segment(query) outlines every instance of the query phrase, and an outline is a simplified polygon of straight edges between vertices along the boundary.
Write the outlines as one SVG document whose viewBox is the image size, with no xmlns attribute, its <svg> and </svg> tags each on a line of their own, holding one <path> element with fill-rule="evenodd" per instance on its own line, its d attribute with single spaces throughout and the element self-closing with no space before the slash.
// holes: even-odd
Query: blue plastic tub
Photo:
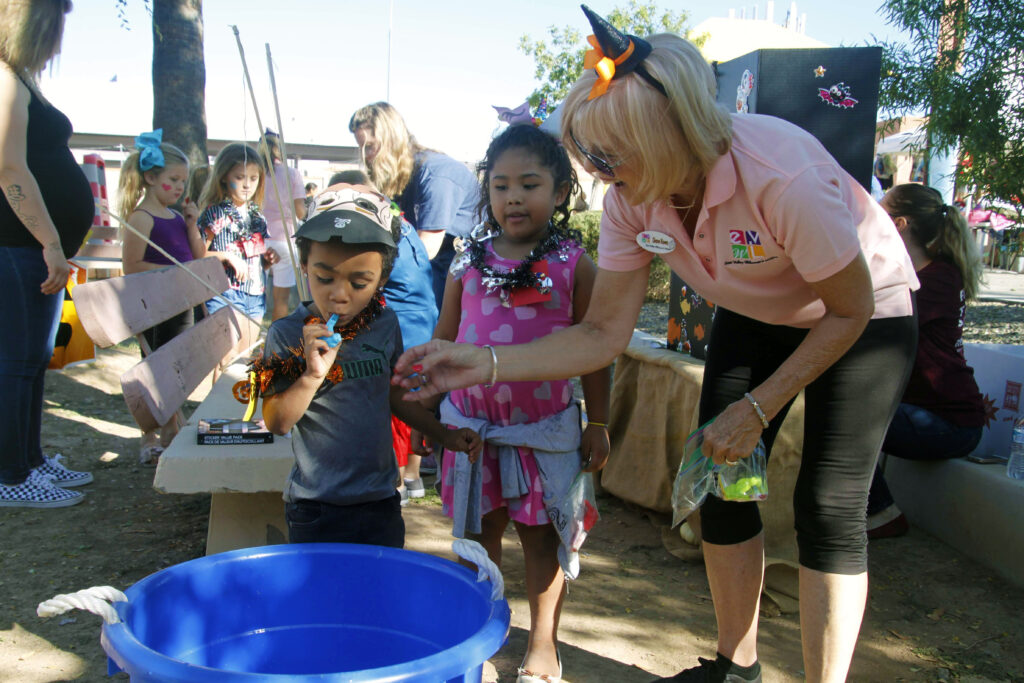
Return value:
<svg viewBox="0 0 1024 683">
<path fill-rule="evenodd" d="M 167 568 L 140 581 L 126 591 L 128 603 L 114 603 L 122 622 L 103 625 L 101 643 L 109 659 L 109 673 L 128 672 L 133 683 L 329 681 L 481 681 L 483 663 L 503 645 L 509 631 L 510 611 L 505 599 L 491 600 L 491 582 L 477 583 L 475 573 L 451 561 L 417 552 L 372 546 L 329 544 L 299 544 L 244 549 L 201 558 Z"/>
</svg>

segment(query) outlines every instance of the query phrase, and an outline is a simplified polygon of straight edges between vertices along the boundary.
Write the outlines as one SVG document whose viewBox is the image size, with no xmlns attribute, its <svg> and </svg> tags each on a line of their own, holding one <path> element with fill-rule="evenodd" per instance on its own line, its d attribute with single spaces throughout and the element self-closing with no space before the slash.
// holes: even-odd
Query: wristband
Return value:
<svg viewBox="0 0 1024 683">
<path fill-rule="evenodd" d="M 491 355 L 492 365 L 491 373 L 489 382 L 485 384 L 485 388 L 490 388 L 497 381 L 498 369 L 498 361 L 495 349 L 490 345 L 485 345 L 482 347 L 488 349 Z"/>
<path fill-rule="evenodd" d="M 744 394 L 744 396 L 752 406 L 761 422 L 764 429 L 769 428 L 769 422 L 763 410 L 755 398 L 748 392 Z"/>
</svg>

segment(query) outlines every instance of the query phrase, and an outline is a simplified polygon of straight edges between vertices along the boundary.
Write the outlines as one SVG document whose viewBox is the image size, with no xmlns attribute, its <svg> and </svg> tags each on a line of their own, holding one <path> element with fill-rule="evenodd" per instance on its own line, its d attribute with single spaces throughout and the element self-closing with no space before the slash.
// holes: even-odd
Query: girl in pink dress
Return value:
<svg viewBox="0 0 1024 683">
<path fill-rule="evenodd" d="M 465 251 L 454 259 L 449 274 L 435 337 L 487 346 L 525 343 L 581 321 L 589 301 L 597 268 L 581 247 L 579 233 L 568 230 L 568 199 L 579 186 L 567 154 L 554 138 L 531 126 L 512 126 L 492 141 L 479 170 L 483 172 L 481 210 L 486 222 L 477 228 Z M 557 628 L 565 584 L 558 558 L 559 538 L 544 507 L 541 477 L 533 450 L 516 446 L 524 496 L 505 498 L 497 447 L 487 442 L 481 456 L 480 533 L 476 538 L 500 567 L 502 535 L 510 519 L 514 522 L 524 550 L 531 625 L 528 648 L 519 672 L 519 683 L 560 680 L 561 666 L 557 651 Z M 573 401 L 572 385 L 567 380 L 502 382 L 454 391 L 448 398 L 464 417 L 485 420 L 496 428 L 534 423 L 566 411 Z M 579 442 L 579 462 L 564 463 L 574 471 L 597 471 L 603 467 L 609 451 L 607 430 L 609 375 L 607 368 L 581 378 L 589 420 Z M 447 453 L 442 466 L 444 512 L 453 517 L 454 457 Z"/>
</svg>

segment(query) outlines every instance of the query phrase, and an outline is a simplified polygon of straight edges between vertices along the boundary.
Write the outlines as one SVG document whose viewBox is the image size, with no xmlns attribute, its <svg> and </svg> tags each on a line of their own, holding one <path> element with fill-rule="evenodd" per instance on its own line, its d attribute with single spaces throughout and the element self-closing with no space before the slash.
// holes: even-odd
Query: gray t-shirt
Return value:
<svg viewBox="0 0 1024 683">
<path fill-rule="evenodd" d="M 336 384 L 326 383 L 319 388 L 305 413 L 292 430 L 292 444 L 295 462 L 283 495 L 286 503 L 308 498 L 341 506 L 382 500 L 394 495 L 399 474 L 392 443 L 389 396 L 391 372 L 403 347 L 397 316 L 386 307 L 370 325 L 353 339 L 343 343 L 336 360 L 344 372 L 344 379 Z M 292 314 L 273 323 L 268 332 L 264 356 L 275 354 L 285 359 L 296 349 L 302 349 L 303 320 L 313 314 L 303 303 Z M 262 394 L 267 397 L 285 390 L 297 379 L 277 376 Z"/>
</svg>

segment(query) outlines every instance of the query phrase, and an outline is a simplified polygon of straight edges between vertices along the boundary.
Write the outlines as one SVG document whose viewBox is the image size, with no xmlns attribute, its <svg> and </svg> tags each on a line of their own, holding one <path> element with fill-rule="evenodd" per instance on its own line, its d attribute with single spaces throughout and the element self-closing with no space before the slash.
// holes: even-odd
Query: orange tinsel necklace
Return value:
<svg viewBox="0 0 1024 683">
<path fill-rule="evenodd" d="M 277 376 L 294 380 L 301 376 L 306 367 L 304 348 L 287 346 L 283 354 L 274 353 L 268 354 L 258 352 L 249 361 L 249 379 L 237 382 L 232 389 L 234 396 L 239 402 L 249 403 L 244 420 L 251 419 L 260 396 Z M 341 335 L 341 343 L 349 341 L 367 328 L 373 320 L 377 318 L 386 305 L 383 295 L 378 294 L 358 315 L 345 325 L 336 325 L 333 331 Z M 344 372 L 340 364 L 336 362 L 330 369 L 325 377 L 323 384 L 336 384 L 344 380 Z M 323 318 L 311 314 L 304 319 L 304 324 L 318 323 L 325 324 Z"/>
</svg>

